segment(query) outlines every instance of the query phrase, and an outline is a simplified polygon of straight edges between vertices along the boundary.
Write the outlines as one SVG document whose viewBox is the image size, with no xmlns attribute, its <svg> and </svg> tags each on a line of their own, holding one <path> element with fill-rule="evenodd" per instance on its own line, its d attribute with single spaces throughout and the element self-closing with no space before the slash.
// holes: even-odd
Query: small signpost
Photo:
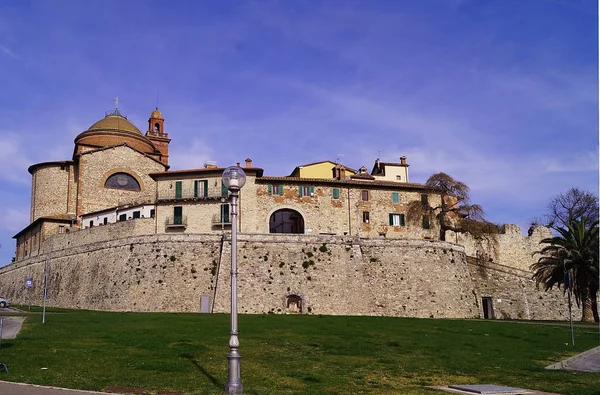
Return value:
<svg viewBox="0 0 600 395">
<path fill-rule="evenodd" d="M 33 278 L 27 278 L 25 284 L 26 287 L 28 291 L 29 307 L 29 312 L 31 309 L 31 289 L 33 286 Z"/>
</svg>

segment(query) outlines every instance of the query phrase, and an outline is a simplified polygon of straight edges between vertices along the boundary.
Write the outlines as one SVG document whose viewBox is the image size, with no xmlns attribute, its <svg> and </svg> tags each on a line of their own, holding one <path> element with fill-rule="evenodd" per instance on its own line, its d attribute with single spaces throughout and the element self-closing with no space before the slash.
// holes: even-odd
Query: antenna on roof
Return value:
<svg viewBox="0 0 600 395">
<path fill-rule="evenodd" d="M 336 159 L 336 163 L 338 163 L 339 165 L 340 160 L 345 156 L 342 154 L 338 153 Z"/>
<path fill-rule="evenodd" d="M 378 150 L 378 158 L 381 158 L 381 156 L 384 151 L 385 150 Z"/>
</svg>

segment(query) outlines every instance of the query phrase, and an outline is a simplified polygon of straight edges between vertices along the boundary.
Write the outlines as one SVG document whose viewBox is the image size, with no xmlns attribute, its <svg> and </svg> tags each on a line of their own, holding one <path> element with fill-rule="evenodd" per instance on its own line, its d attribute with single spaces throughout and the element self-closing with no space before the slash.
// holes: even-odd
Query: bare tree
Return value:
<svg viewBox="0 0 600 395">
<path fill-rule="evenodd" d="M 532 225 L 541 225 L 556 228 L 558 227 L 565 228 L 569 226 L 573 220 L 580 221 L 584 218 L 587 223 L 592 223 L 599 219 L 599 204 L 598 197 L 593 193 L 581 190 L 577 187 L 569 189 L 566 193 L 562 193 L 553 198 L 546 206 L 546 213 L 539 217 L 534 218 L 530 221 Z"/>
<path fill-rule="evenodd" d="M 457 232 L 467 232 L 476 237 L 499 233 L 499 226 L 486 221 L 485 222 L 483 209 L 478 205 L 470 203 L 470 190 L 468 186 L 445 173 L 441 172 L 430 176 L 425 185 L 439 193 L 441 197 L 441 201 L 439 206 L 431 206 L 429 202 L 415 201 L 410 203 L 408 208 L 407 215 L 409 220 L 417 221 L 424 216 L 436 219 L 440 226 L 440 240 L 445 240 L 445 231 L 450 230 Z"/>
</svg>

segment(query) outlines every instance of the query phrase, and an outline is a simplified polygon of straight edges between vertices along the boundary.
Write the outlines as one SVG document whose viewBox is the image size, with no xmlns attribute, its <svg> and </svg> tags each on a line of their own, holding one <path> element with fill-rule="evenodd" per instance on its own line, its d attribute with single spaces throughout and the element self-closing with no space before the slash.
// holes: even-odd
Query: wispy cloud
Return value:
<svg viewBox="0 0 600 395">
<path fill-rule="evenodd" d="M 19 56 L 6 46 L 2 44 L 0 44 L 0 52 L 1 52 L 10 57 L 15 59 L 19 59 Z"/>
<path fill-rule="evenodd" d="M 12 133 L 0 133 L 0 161 L 0 166 L 3 170 L 0 174 L 0 180 L 8 181 L 25 185 L 29 184 L 30 180 L 26 172 L 22 171 L 27 168 L 30 163 L 26 156 L 25 149 L 18 136 Z"/>
</svg>

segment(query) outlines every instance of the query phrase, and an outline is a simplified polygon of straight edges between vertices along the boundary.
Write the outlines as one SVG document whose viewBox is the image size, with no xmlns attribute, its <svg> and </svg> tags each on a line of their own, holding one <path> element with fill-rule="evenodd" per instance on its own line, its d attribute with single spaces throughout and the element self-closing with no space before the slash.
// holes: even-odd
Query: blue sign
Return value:
<svg viewBox="0 0 600 395">
<path fill-rule="evenodd" d="M 26 288 L 31 288 L 33 285 L 33 279 L 31 278 L 27 278 L 26 281 Z"/>
</svg>

